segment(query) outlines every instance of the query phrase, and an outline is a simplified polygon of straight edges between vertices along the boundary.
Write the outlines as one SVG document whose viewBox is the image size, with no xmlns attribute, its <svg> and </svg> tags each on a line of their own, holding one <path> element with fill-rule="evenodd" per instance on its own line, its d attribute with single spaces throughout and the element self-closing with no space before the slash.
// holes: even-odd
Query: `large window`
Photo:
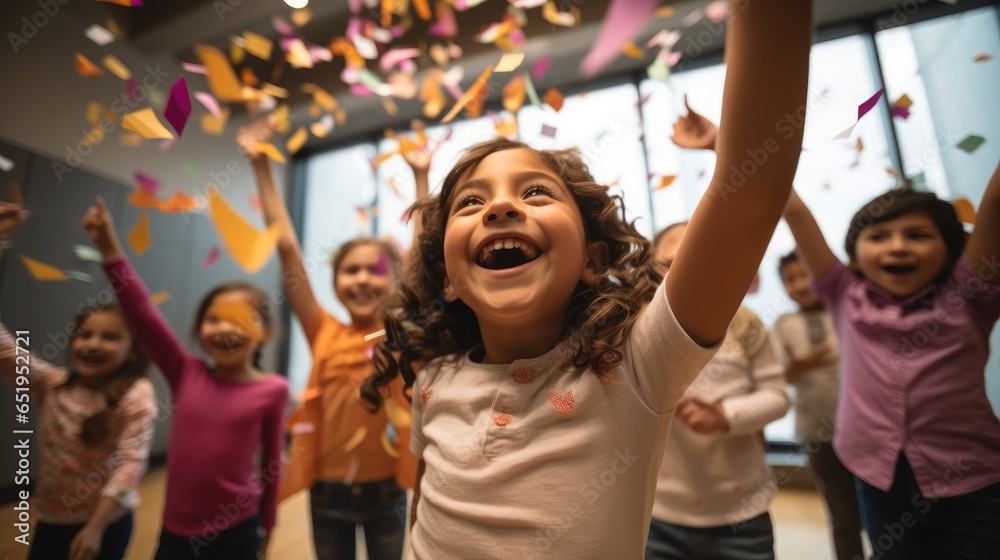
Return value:
<svg viewBox="0 0 1000 560">
<path fill-rule="evenodd" d="M 1000 128 L 1000 106 L 993 99 L 1000 86 L 997 58 L 983 59 L 982 54 L 1000 55 L 997 11 L 987 8 L 926 22 L 867 35 L 852 35 L 817 44 L 812 48 L 807 110 L 789 122 L 805 117 L 804 146 L 794 185 L 812 209 L 833 250 L 843 259 L 842 241 L 851 217 L 867 200 L 902 182 L 904 176 L 948 199 L 962 196 L 977 204 L 1000 153 L 1000 144 L 990 133 Z M 538 148 L 579 147 L 596 180 L 623 194 L 627 217 L 648 237 L 669 224 L 689 219 L 712 177 L 716 161 L 714 152 L 681 150 L 669 142 L 673 123 L 684 110 L 685 95 L 694 109 L 717 123 L 721 112 L 725 66 L 720 64 L 674 74 L 669 84 L 647 79 L 568 95 L 561 110 L 527 105 L 516 115 L 520 140 Z M 374 170 L 370 164 L 377 146 L 380 154 L 396 148 L 395 140 L 380 140 L 319 155 L 308 166 L 305 250 L 330 249 L 355 235 L 373 233 L 396 240 L 404 249 L 410 245 L 413 229 L 400 218 L 414 198 L 413 175 L 400 156 L 393 157 Z M 743 302 L 770 327 L 779 315 L 796 309 L 784 292 L 776 267 L 779 257 L 795 247 L 786 225 L 780 224 L 761 264 L 759 288 Z M 492 115 L 429 128 L 430 137 L 444 140 L 432 163 L 430 178 L 433 193 L 465 148 L 497 134 Z M 908 119 L 892 116 L 885 100 L 859 121 L 848 138 L 834 139 L 856 121 L 857 107 L 884 86 L 889 103 L 906 94 L 911 101 Z M 325 307 L 339 311 L 332 294 L 329 266 L 316 266 L 310 274 Z M 794 441 L 794 411 L 768 426 L 765 434 L 770 441 Z M 292 380 L 308 369 L 308 354 L 296 325 L 296 343 L 292 350 Z M 1000 408 L 1000 365 L 993 359 L 988 374 L 991 400 Z M 377 218 L 367 228 L 358 222 L 355 206 L 377 205 Z M 971 153 L 957 146 L 971 133 L 987 140 Z"/>
</svg>

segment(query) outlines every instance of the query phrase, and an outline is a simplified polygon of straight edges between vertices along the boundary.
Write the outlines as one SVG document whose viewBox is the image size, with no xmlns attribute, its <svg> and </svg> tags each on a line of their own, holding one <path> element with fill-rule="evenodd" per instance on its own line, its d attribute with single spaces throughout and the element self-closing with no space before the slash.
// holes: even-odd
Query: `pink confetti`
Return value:
<svg viewBox="0 0 1000 560">
<path fill-rule="evenodd" d="M 690 27 L 694 25 L 703 19 L 704 15 L 702 9 L 695 9 L 682 19 L 682 24 L 686 27 Z"/>
<path fill-rule="evenodd" d="M 196 91 L 192 95 L 216 117 L 221 117 L 221 109 L 217 100 L 211 94 L 206 92 Z"/>
<path fill-rule="evenodd" d="M 158 149 L 161 151 L 166 151 L 170 149 L 173 145 L 176 140 L 174 137 L 169 139 L 163 139 L 158 145 Z"/>
<path fill-rule="evenodd" d="M 442 7 L 436 10 L 437 20 L 428 26 L 428 34 L 439 37 L 453 37 L 457 34 L 458 28 L 454 13 L 449 6 L 445 4 L 441 4 Z"/>
<path fill-rule="evenodd" d="M 555 138 L 557 130 L 555 127 L 548 125 L 543 124 L 541 130 L 541 135 L 551 138 Z"/>
<path fill-rule="evenodd" d="M 129 98 L 133 103 L 137 101 L 136 99 L 138 87 L 137 83 L 131 78 L 130 78 L 125 81 L 125 87 L 126 93 L 129 97 Z"/>
<path fill-rule="evenodd" d="M 296 33 L 296 29 L 288 22 L 279 16 L 274 16 L 272 20 L 272 24 L 275 30 L 280 34 L 286 36 L 294 36 Z"/>
<path fill-rule="evenodd" d="M 388 256 L 385 252 L 381 252 L 378 259 L 375 269 L 375 274 L 379 276 L 386 276 L 389 272 L 389 260 Z"/>
<path fill-rule="evenodd" d="M 374 93 L 364 86 L 359 84 L 352 84 L 349 89 L 350 93 L 354 95 L 365 97 L 370 96 Z"/>
<path fill-rule="evenodd" d="M 188 72 L 198 74 L 207 75 L 207 69 L 203 66 L 198 64 L 183 62 L 181 64 L 182 69 Z"/>
<path fill-rule="evenodd" d="M 186 83 L 186 79 L 182 76 L 171 86 L 168 101 L 164 113 L 164 117 L 171 125 L 180 137 L 183 132 L 184 128 L 191 112 L 191 104 L 189 92 Z"/>
<path fill-rule="evenodd" d="M 150 193 L 155 195 L 160 185 L 159 181 L 153 177 L 142 172 L 135 172 L 134 177 L 136 182 Z"/>
<path fill-rule="evenodd" d="M 898 117 L 904 120 L 908 119 L 910 115 L 910 111 L 907 107 L 899 105 L 893 105 L 891 108 L 891 113 L 893 117 Z"/>
<path fill-rule="evenodd" d="M 213 246 L 205 257 L 201 265 L 202 269 L 207 269 L 211 267 L 216 261 L 220 255 L 220 251 L 217 246 Z"/>
<path fill-rule="evenodd" d="M 884 89 L 880 89 L 879 91 L 870 98 L 858 107 L 858 121 L 873 108 L 874 108 L 884 93 Z"/>
<path fill-rule="evenodd" d="M 651 19 L 658 4 L 657 0 L 612 0 L 598 37 L 582 62 L 580 68 L 581 74 L 586 78 L 592 78 L 602 69 L 619 55 L 622 47 L 644 29 L 646 22 Z"/>
<path fill-rule="evenodd" d="M 383 73 L 387 73 L 396 66 L 402 63 L 420 55 L 421 51 L 417 48 L 410 48 L 406 49 L 392 49 L 384 53 L 380 60 L 380 67 Z"/>
<path fill-rule="evenodd" d="M 713 22 L 720 22 L 728 16 L 728 3 L 724 0 L 717 0 L 705 7 L 705 17 Z"/>
<path fill-rule="evenodd" d="M 356 37 L 361 34 L 364 27 L 364 21 L 360 18 L 351 18 L 345 32 L 345 37 L 353 43 Z"/>
<path fill-rule="evenodd" d="M 541 80 L 547 73 L 551 66 L 551 58 L 542 58 L 535 63 L 532 68 L 532 74 L 536 79 Z"/>
<path fill-rule="evenodd" d="M 350 13 L 355 15 L 359 14 L 362 8 L 362 0 L 348 0 L 349 7 Z"/>
</svg>

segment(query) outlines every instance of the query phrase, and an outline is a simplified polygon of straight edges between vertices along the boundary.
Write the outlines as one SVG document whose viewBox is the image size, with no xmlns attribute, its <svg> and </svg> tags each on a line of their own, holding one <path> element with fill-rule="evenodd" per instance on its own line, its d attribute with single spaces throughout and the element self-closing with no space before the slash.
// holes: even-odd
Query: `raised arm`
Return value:
<svg viewBox="0 0 1000 560">
<path fill-rule="evenodd" d="M 404 151 L 402 155 L 414 174 L 416 190 L 415 202 L 425 199 L 429 193 L 429 169 L 432 158 L 439 144 L 433 147 L 425 146 L 418 150 Z M 410 215 L 410 219 L 414 224 L 414 234 L 411 247 L 415 247 L 422 229 L 422 221 L 419 211 L 413 211 Z M 424 124 L 418 119 L 414 119 L 410 126 L 420 135 L 424 135 Z"/>
<path fill-rule="evenodd" d="M 812 214 L 794 190 L 792 190 L 784 216 L 797 245 L 797 250 L 801 258 L 801 263 L 810 277 L 815 280 L 823 277 L 837 259 L 827 243 L 824 236 Z"/>
<path fill-rule="evenodd" d="M 316 317 L 321 308 L 308 279 L 300 245 L 283 199 L 275 183 L 267 156 L 256 149 L 255 145 L 260 142 L 270 142 L 273 132 L 266 120 L 260 120 L 255 123 L 240 130 L 237 141 L 251 162 L 255 177 L 265 220 L 268 226 L 279 224 L 282 229 L 277 242 L 278 251 L 282 266 L 282 280 L 292 310 L 304 328 L 308 329 Z"/>
<path fill-rule="evenodd" d="M 974 230 L 967 242 L 963 257 L 968 266 L 985 282 L 1000 285 L 1000 275 L 995 272 L 995 263 L 1000 257 L 1000 210 L 1000 164 L 993 173 L 984 193 L 975 222 Z"/>
<path fill-rule="evenodd" d="M 187 361 L 197 359 L 186 351 L 167 321 L 151 300 L 147 287 L 125 256 L 118 238 L 113 221 L 101 197 L 97 197 L 95 205 L 90 208 L 83 218 L 83 226 L 104 258 L 102 265 L 112 290 L 116 294 L 130 331 L 166 378 L 172 389 L 176 388 Z"/>
<path fill-rule="evenodd" d="M 676 317 L 687 333 L 703 346 L 713 344 L 724 335 L 753 278 L 786 203 L 801 149 L 802 129 L 789 123 L 787 116 L 806 104 L 812 9 L 812 1 L 756 0 L 749 2 L 730 0 L 731 15 L 726 50 L 729 64 L 717 147 L 718 157 L 714 177 L 693 216 L 666 283 L 667 296 Z"/>
</svg>

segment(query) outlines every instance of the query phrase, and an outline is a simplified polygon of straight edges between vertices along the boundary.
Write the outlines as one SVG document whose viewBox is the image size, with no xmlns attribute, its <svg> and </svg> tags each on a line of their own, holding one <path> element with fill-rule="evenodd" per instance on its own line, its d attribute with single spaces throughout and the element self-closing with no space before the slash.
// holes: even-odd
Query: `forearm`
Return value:
<svg viewBox="0 0 1000 560">
<path fill-rule="evenodd" d="M 258 155 L 252 159 L 252 166 L 257 180 L 258 190 L 265 220 L 268 226 L 279 224 L 283 229 L 278 241 L 278 251 L 299 250 L 298 242 L 284 201 L 274 180 L 269 160 L 263 155 Z"/>
<path fill-rule="evenodd" d="M 94 513 L 86 523 L 89 527 L 102 532 L 112 523 L 119 519 L 123 515 L 129 511 L 118 502 L 110 497 L 102 497 L 99 501 Z"/>
<path fill-rule="evenodd" d="M 802 259 L 802 264 L 811 278 L 816 279 L 820 278 L 825 274 L 836 259 L 825 239 L 824 235 L 813 215 L 795 191 L 790 192 L 788 204 L 785 210 L 784 217 L 796 243 L 798 251 Z"/>
</svg>

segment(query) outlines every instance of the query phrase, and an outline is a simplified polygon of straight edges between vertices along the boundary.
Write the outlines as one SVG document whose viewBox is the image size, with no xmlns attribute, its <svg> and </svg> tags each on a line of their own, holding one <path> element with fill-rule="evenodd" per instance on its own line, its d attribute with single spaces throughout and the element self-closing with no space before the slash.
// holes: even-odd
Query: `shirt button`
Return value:
<svg viewBox="0 0 1000 560">
<path fill-rule="evenodd" d="M 531 379 L 531 372 L 527 369 L 522 368 L 515 371 L 514 376 L 515 380 L 520 383 L 528 383 Z"/>
</svg>

